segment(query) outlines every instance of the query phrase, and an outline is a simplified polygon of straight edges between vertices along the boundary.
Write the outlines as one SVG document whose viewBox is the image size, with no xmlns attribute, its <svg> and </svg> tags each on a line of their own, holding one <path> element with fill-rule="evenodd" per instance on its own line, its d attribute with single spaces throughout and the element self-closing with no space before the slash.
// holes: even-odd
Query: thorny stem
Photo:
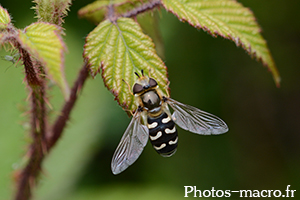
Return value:
<svg viewBox="0 0 300 200">
<path fill-rule="evenodd" d="M 38 63 L 33 63 L 30 56 L 27 51 L 23 49 L 17 44 L 19 48 L 25 69 L 26 79 L 30 91 L 32 108 L 31 115 L 31 133 L 33 140 L 33 142 L 29 148 L 28 153 L 29 161 L 24 169 L 20 172 L 16 172 L 17 177 L 17 192 L 14 200 L 27 200 L 31 198 L 32 194 L 32 189 L 41 170 L 41 165 L 46 153 L 49 152 L 61 136 L 76 102 L 78 93 L 82 88 L 89 75 L 87 63 L 84 64 L 72 88 L 69 99 L 62 108 L 61 115 L 56 120 L 49 133 L 46 134 L 46 121 L 45 90 L 45 81 L 37 75 L 40 74 L 44 74 L 42 67 L 40 67 Z M 141 13 L 145 12 L 161 5 L 161 0 L 154 0 L 130 11 L 122 15 L 121 17 L 134 17 Z M 115 22 L 116 18 L 114 12 L 113 5 L 108 8 L 110 10 L 108 18 Z"/>
<path fill-rule="evenodd" d="M 160 6 L 161 4 L 161 0 L 154 0 L 147 3 L 143 4 L 140 6 L 127 12 L 122 14 L 121 16 L 117 16 L 114 11 L 114 5 L 112 4 L 108 5 L 107 8 L 108 9 L 107 18 L 112 22 L 116 21 L 118 17 L 124 17 L 128 18 L 135 17 L 139 14 L 153 9 Z"/>
<path fill-rule="evenodd" d="M 50 133 L 45 140 L 45 112 L 40 110 L 40 105 L 44 105 L 45 101 L 35 94 L 36 91 L 40 91 L 44 96 L 43 90 L 37 89 L 35 87 L 31 87 L 32 99 L 32 136 L 34 140 L 30 148 L 28 153 L 29 157 L 29 161 L 26 167 L 18 174 L 17 179 L 17 192 L 15 200 L 28 200 L 32 195 L 31 190 L 35 183 L 36 179 L 39 174 L 41 170 L 41 165 L 46 153 L 54 146 L 62 134 L 62 133 L 77 99 L 77 94 L 81 89 L 89 75 L 87 64 L 84 64 L 79 74 L 77 79 L 74 84 L 71 91 L 69 100 L 65 104 L 62 109 L 61 114 L 57 119 L 54 124 Z M 29 86 L 33 83 L 41 83 L 38 79 L 32 72 L 32 67 L 28 67 L 30 62 L 32 65 L 32 63 L 28 54 L 26 51 L 20 51 L 24 57 L 24 63 L 27 80 Z M 43 117 L 44 119 L 42 123 L 39 119 Z M 28 60 L 27 55 L 29 58 Z"/>
<path fill-rule="evenodd" d="M 31 137 L 33 138 L 33 142 L 30 146 L 27 154 L 29 157 L 29 161 L 26 167 L 18 174 L 17 181 L 17 192 L 15 198 L 17 200 L 25 200 L 31 198 L 31 187 L 35 184 L 35 180 L 39 173 L 41 169 L 41 163 L 44 157 L 45 152 L 45 148 L 46 140 L 45 142 L 46 120 L 46 110 L 44 98 L 45 98 L 45 91 L 44 80 L 38 76 L 39 72 L 38 73 L 37 65 L 34 65 L 27 51 L 21 48 L 20 49 L 20 53 L 23 59 L 24 69 L 25 67 L 26 80 L 29 87 L 31 102 Z"/>
<path fill-rule="evenodd" d="M 161 0 L 155 0 L 150 2 L 149 2 L 141 5 L 141 6 L 134 9 L 123 14 L 122 13 L 122 17 L 128 17 L 126 18 L 134 17 L 141 13 L 146 12 L 146 11 L 154 9 L 156 7 L 160 6 L 161 4 Z"/>
</svg>

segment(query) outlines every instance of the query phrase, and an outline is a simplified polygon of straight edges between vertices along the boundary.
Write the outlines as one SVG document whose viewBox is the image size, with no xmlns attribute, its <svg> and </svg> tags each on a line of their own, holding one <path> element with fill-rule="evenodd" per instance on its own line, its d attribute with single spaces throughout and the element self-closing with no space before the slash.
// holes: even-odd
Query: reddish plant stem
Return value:
<svg viewBox="0 0 300 200">
<path fill-rule="evenodd" d="M 41 169 L 41 163 L 44 157 L 45 151 L 44 153 L 46 143 L 45 139 L 46 121 L 46 110 L 44 98 L 45 98 L 45 91 L 44 80 L 39 77 L 38 69 L 36 69 L 27 51 L 21 48 L 19 48 L 21 56 L 23 60 L 24 67 L 25 69 L 26 79 L 30 93 L 31 103 L 31 137 L 33 138 L 33 142 L 30 146 L 27 154 L 29 158 L 27 166 L 18 174 L 17 181 L 17 192 L 15 198 L 17 200 L 25 200 L 30 199 L 31 195 L 31 188 L 35 183 L 36 177 L 38 176 Z"/>
<path fill-rule="evenodd" d="M 126 18 L 134 17 L 141 13 L 154 9 L 156 7 L 160 6 L 161 4 L 161 0 L 153 0 L 155 1 L 151 1 L 147 3 L 141 5 L 141 6 L 127 12 L 123 14 L 122 13 L 122 17 L 128 17 Z"/>
<path fill-rule="evenodd" d="M 31 102 L 32 106 L 31 115 L 31 131 L 33 142 L 29 148 L 28 154 L 29 158 L 29 161 L 26 167 L 18 174 L 17 181 L 17 192 L 14 200 L 27 200 L 31 198 L 32 194 L 31 190 L 34 185 L 41 170 L 41 165 L 46 153 L 49 152 L 61 136 L 72 111 L 77 100 L 77 95 L 88 77 L 89 73 L 87 63 L 84 64 L 72 88 L 69 100 L 65 104 L 62 109 L 61 114 L 57 119 L 48 135 L 45 134 L 46 130 L 46 117 L 45 94 L 45 84 L 43 79 L 39 77 L 39 73 L 44 74 L 42 67 L 37 67 L 35 62 L 33 65 L 33 63 L 27 51 L 19 47 L 24 66 L 25 68 L 26 80 L 28 84 L 31 96 Z M 155 0 L 123 14 L 122 17 L 134 17 L 141 13 L 151 10 L 161 5 L 161 0 Z M 115 20 L 114 18 L 113 7 L 111 7 L 109 17 Z M 41 69 L 41 73 L 37 71 Z"/>
<path fill-rule="evenodd" d="M 18 175 L 16 200 L 28 200 L 32 195 L 31 189 L 34 185 L 37 177 L 41 170 L 41 165 L 43 160 L 45 156 L 45 150 L 49 151 L 56 143 L 62 134 L 62 133 L 77 99 L 77 95 L 87 78 L 89 73 L 86 64 L 82 68 L 72 88 L 69 100 L 64 105 L 61 112 L 62 114 L 58 117 L 53 126 L 49 136 L 47 138 L 47 143 L 45 140 L 45 134 L 40 134 L 45 132 L 45 109 L 40 109 L 40 107 L 44 107 L 44 100 L 41 99 L 41 96 L 44 96 L 44 90 L 36 86 L 41 82 L 38 77 L 33 75 L 33 68 L 29 67 L 32 63 L 29 56 L 26 51 L 23 52 L 21 52 L 24 57 L 24 63 L 27 81 L 30 86 L 31 90 L 32 108 L 32 136 L 34 140 L 32 145 L 30 146 L 28 154 L 29 158 L 29 161 L 27 165 Z M 35 94 L 38 91 L 40 91 L 40 95 Z M 34 113 L 40 113 L 35 115 Z M 44 120 L 40 120 L 42 117 Z"/>
<path fill-rule="evenodd" d="M 44 79 L 39 78 L 37 71 L 42 69 L 36 62 L 34 65 L 27 51 L 21 48 L 20 49 L 20 53 L 23 60 L 27 82 L 29 87 L 31 100 L 31 115 L 31 134 L 34 142 L 30 146 L 27 155 L 29 158 L 27 165 L 22 171 L 16 173 L 17 175 L 17 190 L 15 200 L 27 200 L 31 198 L 32 194 L 32 189 L 41 170 L 41 165 L 47 152 L 54 146 L 62 134 L 76 101 L 78 92 L 80 91 L 89 74 L 87 64 L 84 64 L 72 88 L 69 100 L 65 104 L 62 109 L 61 114 L 55 122 L 47 138 L 46 137 L 46 120 L 45 95 Z"/>
<path fill-rule="evenodd" d="M 85 82 L 88 77 L 89 73 L 87 65 L 85 63 L 79 73 L 78 77 L 73 86 L 71 90 L 70 97 L 68 101 L 65 104 L 62 109 L 61 114 L 57 119 L 52 127 L 52 129 L 50 133 L 51 134 L 47 136 L 47 147 L 48 151 L 55 145 L 57 141 L 61 136 L 63 131 L 70 116 L 70 114 L 76 102 L 78 93 L 81 89 Z"/>
</svg>

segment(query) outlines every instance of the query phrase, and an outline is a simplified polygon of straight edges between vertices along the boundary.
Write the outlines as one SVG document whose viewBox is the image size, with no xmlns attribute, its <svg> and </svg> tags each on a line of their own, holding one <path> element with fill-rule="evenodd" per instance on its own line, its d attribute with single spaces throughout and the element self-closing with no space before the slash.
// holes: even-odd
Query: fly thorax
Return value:
<svg viewBox="0 0 300 200">
<path fill-rule="evenodd" d="M 144 105 L 148 110 L 152 110 L 160 107 L 161 102 L 159 97 L 157 93 L 155 92 L 157 91 L 149 91 L 147 92 L 142 95 L 141 94 L 141 99 Z"/>
</svg>

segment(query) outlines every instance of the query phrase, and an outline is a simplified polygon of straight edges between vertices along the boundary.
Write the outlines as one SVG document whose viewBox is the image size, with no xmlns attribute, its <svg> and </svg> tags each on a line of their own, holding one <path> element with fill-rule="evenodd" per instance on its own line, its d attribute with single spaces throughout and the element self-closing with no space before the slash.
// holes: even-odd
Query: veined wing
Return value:
<svg viewBox="0 0 300 200">
<path fill-rule="evenodd" d="M 141 124 L 140 122 L 141 116 L 141 112 L 137 111 L 134 115 L 131 121 L 123 135 L 119 144 L 114 154 L 112 159 L 111 166 L 112 171 L 115 175 L 120 173 L 126 169 L 136 161 L 142 152 L 144 147 L 147 143 L 148 139 L 148 130 L 146 126 Z"/>
<path fill-rule="evenodd" d="M 171 106 L 174 111 L 172 115 L 172 117 L 175 123 L 182 128 L 191 132 L 203 135 L 215 135 L 224 133 L 228 131 L 228 128 L 225 122 L 216 116 L 212 114 L 206 112 L 192 106 L 181 103 L 170 98 L 166 98 L 167 100 L 166 102 Z"/>
</svg>

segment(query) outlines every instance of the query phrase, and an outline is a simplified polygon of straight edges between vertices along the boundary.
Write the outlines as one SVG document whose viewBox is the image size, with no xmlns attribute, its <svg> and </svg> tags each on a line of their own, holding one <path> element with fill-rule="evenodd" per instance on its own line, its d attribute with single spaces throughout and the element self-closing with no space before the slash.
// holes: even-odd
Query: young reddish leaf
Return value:
<svg viewBox="0 0 300 200">
<path fill-rule="evenodd" d="M 156 53 L 152 40 L 146 35 L 142 31 L 139 25 L 133 20 L 129 18 L 120 18 L 115 22 L 113 23 L 108 20 L 102 22 L 88 35 L 84 49 L 84 56 L 89 63 L 92 75 L 95 76 L 102 68 L 102 76 L 106 86 L 115 96 L 121 106 L 129 110 L 135 110 L 134 97 L 131 93 L 131 89 L 121 80 L 123 79 L 132 87 L 137 78 L 134 73 L 135 72 L 140 73 L 141 69 L 143 69 L 145 74 L 151 73 L 149 74 L 157 81 L 160 88 L 165 92 L 166 90 L 168 81 L 166 68 L 163 62 Z"/>
<path fill-rule="evenodd" d="M 11 20 L 9 15 L 6 9 L 4 9 L 0 4 L 0 30 L 3 29 L 5 29 L 8 25 L 9 23 L 10 25 Z"/>
<path fill-rule="evenodd" d="M 57 83 L 61 89 L 66 99 L 69 97 L 69 88 L 65 78 L 63 69 L 64 63 L 64 57 L 65 45 L 61 37 L 62 32 L 60 27 L 52 24 L 44 23 L 40 22 L 38 23 L 34 23 L 27 27 L 26 27 L 24 31 L 19 30 L 19 34 L 18 37 L 19 41 L 23 48 L 27 50 L 30 54 L 36 58 L 45 66 L 47 74 L 48 74 L 50 79 Z"/>
<path fill-rule="evenodd" d="M 262 61 L 263 64 L 267 66 L 272 73 L 276 84 L 279 86 L 280 82 L 280 76 L 267 46 L 266 42 L 263 38 L 260 33 L 261 30 L 256 22 L 253 14 L 249 9 L 244 7 L 239 3 L 234 0 L 165 0 L 161 0 L 164 7 L 175 15 L 181 20 L 187 21 L 188 23 L 197 28 L 200 28 L 208 32 L 213 36 L 220 36 L 226 38 L 235 42 L 237 46 L 241 46 L 251 55 Z"/>
</svg>

